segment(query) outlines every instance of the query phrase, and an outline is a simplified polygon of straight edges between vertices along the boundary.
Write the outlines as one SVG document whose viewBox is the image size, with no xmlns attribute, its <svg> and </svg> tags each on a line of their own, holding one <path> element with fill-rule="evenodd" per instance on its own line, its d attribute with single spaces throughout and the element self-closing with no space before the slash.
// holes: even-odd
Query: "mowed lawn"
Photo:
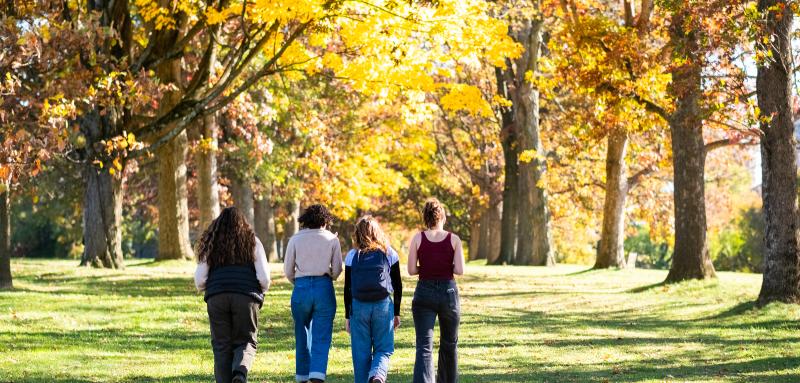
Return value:
<svg viewBox="0 0 800 383">
<path fill-rule="evenodd" d="M 461 382 L 800 382 L 800 307 L 775 304 L 759 310 L 749 304 L 758 294 L 760 275 L 721 273 L 718 281 L 662 286 L 664 271 L 587 271 L 583 266 L 560 266 L 552 268 L 468 266 L 468 275 L 460 279 L 463 315 L 460 340 Z M 124 271 L 114 271 L 78 268 L 75 261 L 13 260 L 16 290 L 0 293 L 0 382 L 211 382 L 212 362 L 205 305 L 191 283 L 192 262 L 155 263 L 148 261 L 129 261 Z M 261 313 L 260 346 L 251 377 L 252 382 L 292 382 L 294 371 L 294 344 L 289 306 L 291 287 L 279 274 L 280 265 L 272 265 L 274 282 Z M 410 382 L 414 359 L 414 336 L 410 307 L 415 280 L 406 278 L 402 323 L 396 339 L 396 352 L 392 359 L 390 382 Z M 329 367 L 329 382 L 352 382 L 349 337 L 344 331 L 343 305 L 340 300 Z M 342 280 L 337 283 L 337 297 L 341 297 Z"/>
</svg>

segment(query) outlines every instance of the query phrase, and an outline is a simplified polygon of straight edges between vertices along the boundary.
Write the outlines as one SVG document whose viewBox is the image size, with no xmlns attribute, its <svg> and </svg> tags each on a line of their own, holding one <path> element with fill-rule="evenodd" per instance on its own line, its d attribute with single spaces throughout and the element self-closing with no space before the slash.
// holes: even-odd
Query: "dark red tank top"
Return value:
<svg viewBox="0 0 800 383">
<path fill-rule="evenodd" d="M 453 272 L 455 251 L 453 248 L 451 240 L 451 233 L 448 233 L 444 240 L 437 242 L 429 241 L 425 233 L 426 232 L 422 232 L 420 245 L 417 251 L 419 266 L 419 276 L 420 280 L 453 280 L 454 276 Z"/>
</svg>

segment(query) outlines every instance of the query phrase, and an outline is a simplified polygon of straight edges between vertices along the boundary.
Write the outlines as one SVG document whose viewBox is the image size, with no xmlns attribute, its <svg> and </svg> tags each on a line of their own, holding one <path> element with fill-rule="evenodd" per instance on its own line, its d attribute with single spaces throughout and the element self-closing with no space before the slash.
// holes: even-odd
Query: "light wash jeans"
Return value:
<svg viewBox="0 0 800 383">
<path fill-rule="evenodd" d="M 295 281 L 291 299 L 291 309 L 294 323 L 296 346 L 296 381 L 301 382 L 311 379 L 325 380 L 326 376 L 329 352 L 331 347 L 333 323 L 336 311 L 336 304 L 332 279 L 327 276 L 298 277 Z"/>
<path fill-rule="evenodd" d="M 393 327 L 394 309 L 392 299 L 388 297 L 382 300 L 374 302 L 365 302 L 353 299 L 351 316 L 350 320 L 353 366 L 354 364 L 354 383 L 368 383 L 370 377 L 379 377 L 385 382 L 388 373 L 390 356 L 394 353 L 394 331 Z"/>
</svg>

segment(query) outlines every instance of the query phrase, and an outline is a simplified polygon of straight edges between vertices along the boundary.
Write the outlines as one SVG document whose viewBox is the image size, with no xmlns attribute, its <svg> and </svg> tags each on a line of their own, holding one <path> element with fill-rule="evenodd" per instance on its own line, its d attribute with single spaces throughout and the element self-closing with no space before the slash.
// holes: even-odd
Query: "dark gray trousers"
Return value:
<svg viewBox="0 0 800 383">
<path fill-rule="evenodd" d="M 246 295 L 234 293 L 222 293 L 210 297 L 207 301 L 207 309 L 209 318 L 211 334 L 211 342 L 214 355 L 214 372 L 217 383 L 230 383 L 235 372 L 241 373 L 246 377 L 256 354 L 257 343 L 258 314 L 261 303 Z"/>
</svg>

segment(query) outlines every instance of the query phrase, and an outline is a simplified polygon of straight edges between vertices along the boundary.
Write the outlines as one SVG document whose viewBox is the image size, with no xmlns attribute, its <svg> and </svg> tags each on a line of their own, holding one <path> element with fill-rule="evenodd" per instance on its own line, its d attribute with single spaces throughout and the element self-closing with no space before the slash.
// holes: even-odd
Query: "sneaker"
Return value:
<svg viewBox="0 0 800 383">
<path fill-rule="evenodd" d="M 236 373 L 233 378 L 232 381 L 232 383 L 247 383 L 247 379 L 246 378 L 243 374 L 239 373 Z"/>
</svg>

